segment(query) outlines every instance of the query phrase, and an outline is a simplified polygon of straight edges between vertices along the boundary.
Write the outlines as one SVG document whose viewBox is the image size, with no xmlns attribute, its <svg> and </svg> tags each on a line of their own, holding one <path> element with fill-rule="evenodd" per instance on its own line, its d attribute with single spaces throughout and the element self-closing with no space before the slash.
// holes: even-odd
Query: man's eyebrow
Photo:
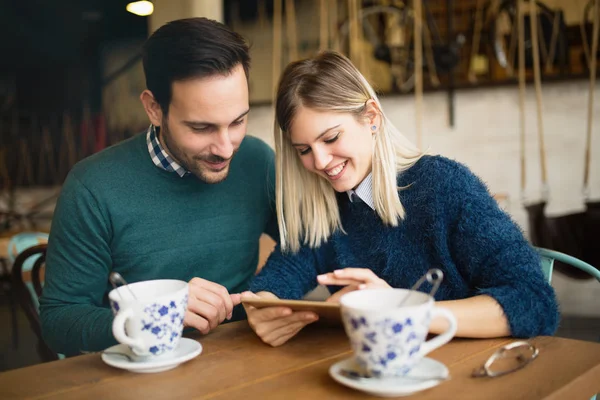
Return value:
<svg viewBox="0 0 600 400">
<path fill-rule="evenodd" d="M 250 111 L 249 109 L 247 110 L 241 114 L 235 119 L 233 120 L 236 121 L 242 118 L 247 115 Z"/>
<path fill-rule="evenodd" d="M 330 131 L 336 128 L 340 127 L 341 124 L 338 124 L 329 128 L 328 128 L 321 133 L 315 140 L 316 141 L 323 137 L 326 134 Z M 305 144 L 297 143 L 292 143 L 292 146 L 305 146 Z"/>
<path fill-rule="evenodd" d="M 188 121 L 186 120 L 182 123 L 190 127 L 201 126 L 206 126 L 208 127 L 213 126 L 217 126 L 217 124 L 211 122 L 197 121 Z M 236 121 L 242 118 L 248 114 L 250 110 L 249 109 L 244 112 L 234 119 L 234 121 Z"/>
</svg>

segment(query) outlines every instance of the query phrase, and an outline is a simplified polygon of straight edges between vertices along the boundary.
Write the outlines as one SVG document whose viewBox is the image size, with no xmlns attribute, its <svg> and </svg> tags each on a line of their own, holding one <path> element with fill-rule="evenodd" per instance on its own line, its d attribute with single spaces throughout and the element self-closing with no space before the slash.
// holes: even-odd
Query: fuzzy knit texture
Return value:
<svg viewBox="0 0 600 400">
<path fill-rule="evenodd" d="M 259 239 L 263 231 L 277 238 L 277 230 L 274 201 L 274 155 L 272 149 L 258 138 L 246 137 L 232 161 L 227 179 L 217 184 L 204 183 L 192 174 L 181 177 L 156 166 L 149 157 L 145 132 L 83 160 L 74 167 L 65 181 L 55 212 L 50 233 L 45 281 L 40 310 L 44 339 L 54 351 L 68 355 L 77 354 L 81 351 L 98 351 L 117 343 L 112 334 L 113 317 L 106 294 L 112 289 L 108 279 L 110 271 L 117 271 L 130 283 L 153 279 L 177 279 L 187 281 L 197 276 L 223 285 L 233 294 L 246 290 L 256 270 L 259 252 Z M 242 307 L 236 307 L 235 318 L 245 316 Z"/>
<path fill-rule="evenodd" d="M 345 234 L 337 232 L 317 249 L 303 248 L 296 254 L 282 254 L 278 246 L 260 273 L 251 282 L 250 288 L 253 292 L 268 291 L 283 299 L 300 299 L 317 285 L 316 275 L 347 267 L 369 268 L 395 288 L 410 288 L 429 268 L 440 268 L 444 274 L 444 281 L 435 295 L 435 300 L 456 300 L 481 295 L 488 295 L 496 299 L 503 309 L 510 326 L 511 334 L 516 337 L 528 337 L 553 334 L 558 326 L 559 314 L 554 290 L 545 280 L 540 267 L 540 259 L 519 228 L 497 204 L 483 183 L 467 167 L 441 156 L 424 156 L 412 167 L 398 176 L 398 187 L 407 187 L 398 192 L 406 211 L 406 218 L 396 227 L 386 226 L 369 206 L 361 202 L 351 203 L 345 193 L 338 194 L 338 202 Z M 420 290 L 429 291 L 430 286 L 426 283 Z M 341 287 L 328 287 L 333 293 Z"/>
</svg>

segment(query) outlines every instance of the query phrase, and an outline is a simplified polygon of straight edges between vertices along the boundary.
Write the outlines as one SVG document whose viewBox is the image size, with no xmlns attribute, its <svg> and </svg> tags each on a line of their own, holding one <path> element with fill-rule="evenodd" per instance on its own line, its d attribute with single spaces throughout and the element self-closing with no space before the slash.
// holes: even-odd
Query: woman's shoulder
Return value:
<svg viewBox="0 0 600 400">
<path fill-rule="evenodd" d="M 439 201 L 460 203 L 468 199 L 483 198 L 489 197 L 488 186 L 465 165 L 457 161 L 438 155 L 424 155 L 414 165 L 399 174 L 398 181 L 399 193 L 403 193 L 405 197 L 418 199 L 421 204 L 425 201 Z"/>
<path fill-rule="evenodd" d="M 413 183 L 417 180 L 440 184 L 452 179 L 472 179 L 474 175 L 467 166 L 459 162 L 440 155 L 424 155 L 412 166 L 398 175 L 398 182 L 399 186 L 407 186 Z"/>
</svg>

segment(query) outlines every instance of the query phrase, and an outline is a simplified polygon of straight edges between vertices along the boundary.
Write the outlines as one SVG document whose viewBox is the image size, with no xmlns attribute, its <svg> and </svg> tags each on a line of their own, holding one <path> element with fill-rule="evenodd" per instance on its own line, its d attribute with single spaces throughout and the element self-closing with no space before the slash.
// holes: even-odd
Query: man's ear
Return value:
<svg viewBox="0 0 600 400">
<path fill-rule="evenodd" d="M 146 89 L 140 94 L 140 99 L 152 125 L 159 127 L 161 126 L 163 115 L 162 110 L 160 106 L 153 96 L 152 92 Z"/>
<path fill-rule="evenodd" d="M 373 99 L 369 99 L 366 103 L 364 114 L 367 120 L 367 122 L 370 126 L 373 133 L 376 133 L 382 125 L 382 116 L 381 111 L 379 107 Z M 375 129 L 372 128 L 375 127 Z"/>
</svg>

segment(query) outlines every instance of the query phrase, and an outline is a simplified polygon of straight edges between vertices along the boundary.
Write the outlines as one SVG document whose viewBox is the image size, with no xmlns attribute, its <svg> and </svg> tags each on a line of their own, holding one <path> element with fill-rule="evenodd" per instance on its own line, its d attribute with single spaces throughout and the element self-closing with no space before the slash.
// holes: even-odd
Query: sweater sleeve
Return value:
<svg viewBox="0 0 600 400">
<path fill-rule="evenodd" d="M 447 160 L 449 168 L 442 168 L 446 173 L 442 180 L 446 186 L 442 192 L 447 194 L 445 214 L 448 220 L 449 234 L 448 240 L 452 258 L 476 295 L 488 295 L 494 298 L 502 307 L 510 326 L 511 334 L 516 337 L 531 337 L 539 335 L 550 335 L 555 332 L 559 319 L 558 307 L 553 289 L 543 276 L 538 255 L 526 240 L 519 228 L 504 211 L 500 209 L 482 181 L 465 167 Z"/>
<path fill-rule="evenodd" d="M 303 246 L 298 253 L 282 253 L 279 244 L 270 256 L 261 272 L 251 281 L 249 290 L 253 292 L 267 291 L 275 294 L 278 298 L 285 299 L 301 299 L 304 295 L 317 286 L 317 275 L 324 272 L 324 264 L 323 257 L 327 244 L 323 244 L 318 249 L 312 249 L 307 246 Z"/>
<path fill-rule="evenodd" d="M 111 233 L 108 220 L 102 212 L 95 197 L 75 176 L 73 171 L 65 182 L 54 214 L 47 253 L 44 289 L 40 302 L 40 317 L 44 339 L 54 351 L 68 355 L 76 355 L 84 351 L 98 351 L 116 343 L 112 333 L 112 311 L 103 305 L 103 298 L 108 285 L 108 276 L 112 266 L 109 246 Z"/>
</svg>

